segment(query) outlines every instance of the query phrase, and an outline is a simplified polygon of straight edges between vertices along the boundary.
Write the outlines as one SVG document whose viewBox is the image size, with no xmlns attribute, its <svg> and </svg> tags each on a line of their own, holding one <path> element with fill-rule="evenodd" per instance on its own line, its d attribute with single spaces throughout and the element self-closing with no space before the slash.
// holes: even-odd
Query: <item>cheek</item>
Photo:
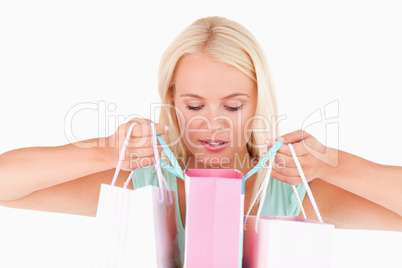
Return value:
<svg viewBox="0 0 402 268">
<path fill-rule="evenodd" d="M 242 111 L 242 112 L 240 117 L 234 125 L 235 129 L 236 127 L 236 132 L 234 132 L 239 134 L 237 135 L 241 135 L 241 139 L 244 143 L 245 140 L 247 142 L 251 136 L 253 121 L 254 115 L 252 111 L 246 110 Z"/>
<path fill-rule="evenodd" d="M 180 129 L 182 134 L 186 127 L 186 123 L 188 120 L 188 111 L 186 111 L 185 107 L 177 106 L 177 105 L 175 106 L 176 112 L 176 116 L 179 126 Z"/>
<path fill-rule="evenodd" d="M 181 120 L 179 120 L 179 125 L 183 140 L 187 146 L 188 147 L 194 147 L 195 145 L 194 143 L 198 140 L 197 136 L 197 132 L 200 132 L 200 129 L 204 129 L 205 127 L 205 123 L 202 119 L 201 121 L 201 116 L 197 115 L 194 115 L 194 112 L 190 111 L 184 107 L 185 108 L 179 108 L 181 112 L 180 111 Z M 176 114 L 178 114 L 177 111 Z"/>
</svg>

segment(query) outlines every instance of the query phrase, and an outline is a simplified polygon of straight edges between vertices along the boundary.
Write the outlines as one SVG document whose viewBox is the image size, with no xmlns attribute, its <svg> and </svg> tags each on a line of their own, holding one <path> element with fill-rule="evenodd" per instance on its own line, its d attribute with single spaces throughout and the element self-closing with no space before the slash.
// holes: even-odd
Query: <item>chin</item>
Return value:
<svg viewBox="0 0 402 268">
<path fill-rule="evenodd" d="M 200 151 L 198 151 L 193 154 L 195 158 L 196 156 L 195 163 L 195 168 L 200 169 L 218 169 L 216 168 L 225 169 L 230 168 L 230 167 L 233 160 L 234 151 L 233 153 L 229 152 L 219 152 L 219 153 Z"/>
</svg>

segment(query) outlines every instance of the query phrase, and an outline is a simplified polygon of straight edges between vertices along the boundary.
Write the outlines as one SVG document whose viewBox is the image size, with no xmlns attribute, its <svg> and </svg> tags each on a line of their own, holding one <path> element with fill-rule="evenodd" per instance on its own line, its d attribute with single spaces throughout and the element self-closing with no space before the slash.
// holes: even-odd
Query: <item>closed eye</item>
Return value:
<svg viewBox="0 0 402 268">
<path fill-rule="evenodd" d="M 241 109 L 242 107 L 242 105 L 241 105 L 237 107 L 224 106 L 226 107 L 224 108 L 226 108 L 230 111 L 236 111 Z"/>
<path fill-rule="evenodd" d="M 192 106 L 188 105 L 186 106 L 188 110 L 198 111 L 199 110 L 204 107 L 204 105 L 198 106 Z M 237 111 L 241 109 L 242 107 L 242 105 L 241 105 L 237 107 L 225 106 L 224 107 L 230 111 Z"/>
<path fill-rule="evenodd" d="M 192 110 L 196 110 L 194 111 L 199 110 L 203 107 L 204 107 L 204 105 L 198 106 L 193 106 L 187 105 L 187 109 Z"/>
</svg>

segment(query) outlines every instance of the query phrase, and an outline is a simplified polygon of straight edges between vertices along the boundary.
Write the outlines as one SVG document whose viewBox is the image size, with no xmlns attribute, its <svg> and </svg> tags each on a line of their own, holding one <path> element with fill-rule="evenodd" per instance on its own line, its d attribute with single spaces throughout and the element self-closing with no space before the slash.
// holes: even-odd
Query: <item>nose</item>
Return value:
<svg viewBox="0 0 402 268">
<path fill-rule="evenodd" d="M 217 115 L 215 114 L 209 118 L 210 125 L 210 129 L 212 132 L 221 130 L 229 127 L 229 121 L 228 123 L 229 118 L 227 116 L 221 115 Z"/>
</svg>

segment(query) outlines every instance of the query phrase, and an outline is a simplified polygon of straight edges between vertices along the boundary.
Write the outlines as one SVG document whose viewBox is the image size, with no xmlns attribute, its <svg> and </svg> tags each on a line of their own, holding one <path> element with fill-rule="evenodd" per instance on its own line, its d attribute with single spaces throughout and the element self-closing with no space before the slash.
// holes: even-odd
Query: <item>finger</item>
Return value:
<svg viewBox="0 0 402 268">
<path fill-rule="evenodd" d="M 168 134 L 164 133 L 162 134 L 161 135 L 161 136 L 166 143 L 167 141 L 167 135 Z M 158 141 L 158 145 L 161 146 L 159 142 L 159 139 Z"/>
<path fill-rule="evenodd" d="M 135 117 L 129 121 L 128 124 L 137 123 L 141 123 L 148 124 L 153 122 L 151 120 L 146 118 Z"/>
<path fill-rule="evenodd" d="M 311 136 L 310 134 L 300 129 L 295 131 L 281 136 L 276 139 L 278 140 L 285 144 L 292 143 L 297 143 Z"/>
<path fill-rule="evenodd" d="M 302 180 L 301 180 L 300 176 L 291 177 L 283 175 L 279 173 L 274 170 L 272 170 L 271 176 L 283 182 L 287 183 L 291 185 L 297 185 L 302 184 Z"/>
<path fill-rule="evenodd" d="M 270 138 L 266 138 L 268 139 L 265 139 L 265 143 L 267 146 L 266 150 L 262 150 L 264 151 L 261 153 L 263 155 L 260 155 L 260 159 L 261 158 L 275 145 L 276 141 Z"/>
<path fill-rule="evenodd" d="M 138 124 L 134 126 L 132 133 L 133 138 L 134 137 L 151 136 L 153 135 L 152 129 L 150 123 L 149 124 L 141 123 L 143 124 Z M 161 123 L 156 123 L 155 125 L 155 129 L 156 135 L 166 133 L 169 127 Z"/>
<path fill-rule="evenodd" d="M 152 148 L 152 150 L 154 146 L 153 139 L 151 136 L 144 136 L 142 137 L 132 137 L 129 139 L 128 148 L 134 149 L 135 148 Z M 163 148 L 159 142 L 158 139 L 156 145 L 159 151 L 161 151 Z M 166 139 L 166 135 L 163 134 L 162 137 L 165 141 Z"/>
<path fill-rule="evenodd" d="M 148 119 L 144 118 L 140 118 L 136 117 L 132 119 L 126 123 L 126 133 L 128 129 L 134 122 L 137 125 L 148 125 L 153 122 L 152 121 Z"/>
<path fill-rule="evenodd" d="M 136 148 L 149 147 L 153 147 L 153 138 L 150 136 L 141 136 L 139 137 L 131 137 L 127 146 L 129 148 Z"/>
<path fill-rule="evenodd" d="M 293 146 L 297 157 L 303 156 L 308 154 L 308 151 L 306 150 L 306 146 L 304 142 L 302 141 L 291 145 Z M 291 152 L 288 144 L 284 144 L 277 152 L 283 154 L 283 155 L 292 156 L 292 154 Z"/>
<path fill-rule="evenodd" d="M 139 158 L 154 157 L 155 155 L 154 148 L 152 147 L 141 147 L 143 148 L 138 148 L 134 151 L 130 151 L 125 154 L 129 157 L 131 158 L 129 159 Z M 161 155 L 162 149 L 158 149 L 159 158 Z"/>
<path fill-rule="evenodd" d="M 278 173 L 282 175 L 292 177 L 296 177 L 300 176 L 300 175 L 297 168 L 293 168 L 285 166 L 279 166 L 275 165 L 272 170 L 273 170 Z"/>
<path fill-rule="evenodd" d="M 141 122 L 134 126 L 131 136 L 136 137 L 151 136 L 153 135 L 151 126 L 149 124 L 153 122 Z M 161 123 L 156 123 L 155 126 L 155 131 L 157 135 L 160 134 L 166 133 L 169 127 Z"/>
<path fill-rule="evenodd" d="M 288 168 L 297 168 L 296 164 L 292 156 L 290 156 L 280 153 L 276 153 L 275 160 L 275 165 L 280 166 L 284 166 Z M 298 160 L 302 168 L 308 161 L 308 155 L 303 155 L 305 156 L 298 156 Z"/>
<path fill-rule="evenodd" d="M 268 139 L 265 139 L 265 143 L 267 146 L 267 150 L 268 150 L 275 144 L 276 140 L 270 138 L 266 138 Z"/>
</svg>

